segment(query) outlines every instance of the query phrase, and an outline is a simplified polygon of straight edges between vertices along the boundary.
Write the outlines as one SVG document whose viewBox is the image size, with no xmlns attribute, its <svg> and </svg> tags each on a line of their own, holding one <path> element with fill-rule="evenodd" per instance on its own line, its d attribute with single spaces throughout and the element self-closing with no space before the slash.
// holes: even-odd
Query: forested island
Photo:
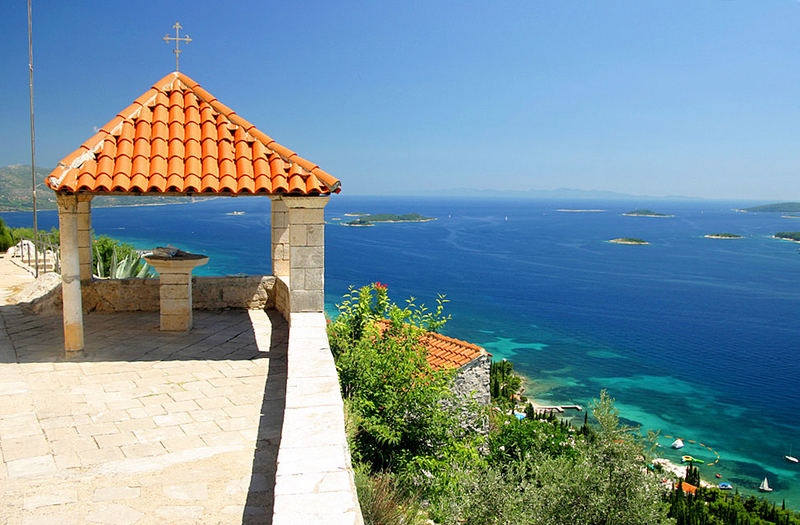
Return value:
<svg viewBox="0 0 800 525">
<path fill-rule="evenodd" d="M 800 202 L 784 202 L 782 203 L 778 203 L 756 206 L 742 209 L 741 211 L 752 212 L 779 212 L 783 213 L 790 212 L 800 212 Z"/>
<path fill-rule="evenodd" d="M 670 215 L 656 212 L 648 209 L 638 209 L 634 210 L 621 214 L 627 216 L 633 216 L 654 217 L 674 217 L 674 215 Z"/>
<path fill-rule="evenodd" d="M 392 223 L 403 222 L 426 222 L 436 220 L 436 218 L 425 217 L 417 213 L 409 213 L 401 215 L 393 214 L 358 214 L 359 216 L 355 219 L 342 224 L 349 226 L 372 226 L 378 222 Z M 350 216 L 357 215 L 355 214 L 345 214 Z"/>
<path fill-rule="evenodd" d="M 715 233 L 713 234 L 708 234 L 704 236 L 705 238 L 720 239 L 739 239 L 743 238 L 742 236 L 730 233 Z"/>
<path fill-rule="evenodd" d="M 637 238 L 617 238 L 608 241 L 608 242 L 617 244 L 636 245 L 646 245 L 651 244 L 643 239 Z"/>
<path fill-rule="evenodd" d="M 800 242 L 800 232 L 778 232 L 772 237 L 779 239 L 788 240 L 796 242 Z"/>
</svg>

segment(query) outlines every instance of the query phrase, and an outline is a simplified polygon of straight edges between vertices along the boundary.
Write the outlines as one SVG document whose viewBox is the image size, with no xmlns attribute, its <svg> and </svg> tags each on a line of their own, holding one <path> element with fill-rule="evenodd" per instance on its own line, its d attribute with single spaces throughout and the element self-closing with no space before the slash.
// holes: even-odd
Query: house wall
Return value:
<svg viewBox="0 0 800 525">
<path fill-rule="evenodd" d="M 484 405 L 488 405 L 491 401 L 490 390 L 490 369 L 491 357 L 487 354 L 477 358 L 460 368 L 456 375 L 453 385 L 453 390 L 460 398 L 467 398 L 471 396 L 476 401 Z"/>
</svg>

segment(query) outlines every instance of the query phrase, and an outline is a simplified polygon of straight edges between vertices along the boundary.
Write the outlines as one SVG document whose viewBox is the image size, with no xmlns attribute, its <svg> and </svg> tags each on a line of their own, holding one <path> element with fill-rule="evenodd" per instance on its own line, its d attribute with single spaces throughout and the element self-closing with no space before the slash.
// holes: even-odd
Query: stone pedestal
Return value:
<svg viewBox="0 0 800 525">
<path fill-rule="evenodd" d="M 189 331 L 192 327 L 192 299 L 191 272 L 196 267 L 206 264 L 209 258 L 203 255 L 195 254 L 187 254 L 174 257 L 146 256 L 145 259 L 160 275 L 160 330 L 165 331 Z"/>
</svg>

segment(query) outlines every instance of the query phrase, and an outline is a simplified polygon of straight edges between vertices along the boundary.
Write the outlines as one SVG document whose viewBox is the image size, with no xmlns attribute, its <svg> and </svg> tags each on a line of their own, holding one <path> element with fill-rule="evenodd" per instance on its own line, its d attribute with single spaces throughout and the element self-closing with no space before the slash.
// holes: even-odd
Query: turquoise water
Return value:
<svg viewBox="0 0 800 525">
<path fill-rule="evenodd" d="M 497 358 L 510 358 L 529 379 L 529 396 L 546 402 L 586 404 L 605 387 L 615 398 L 625 420 L 662 433 L 702 442 L 720 454 L 719 464 L 701 469 L 708 480 L 717 472 L 743 492 L 753 492 L 765 474 L 776 491 L 767 497 L 800 509 L 800 468 L 781 459 L 791 451 L 800 456 L 798 433 L 800 329 L 795 321 L 800 307 L 800 245 L 769 238 L 774 232 L 800 230 L 800 221 L 773 214 L 739 214 L 731 209 L 748 205 L 742 202 L 626 202 L 381 198 L 334 196 L 326 211 L 330 224 L 326 231 L 326 299 L 329 311 L 350 285 L 385 282 L 396 302 L 413 295 L 430 304 L 438 291 L 447 294 L 453 319 L 444 332 L 486 347 Z M 166 243 L 212 256 L 198 274 L 269 273 L 269 201 L 261 198 L 236 198 L 173 206 L 94 209 L 94 230 L 149 248 Z M 439 218 L 433 222 L 413 224 L 382 224 L 368 229 L 337 226 L 347 212 L 396 213 L 416 212 Z M 714 461 L 714 454 L 691 443 L 679 454 L 666 448 L 671 439 L 662 438 L 664 456 L 677 460 L 684 453 Z M 621 212 L 644 207 L 676 215 L 672 218 L 623 217 Z M 623 246 L 604 242 L 614 237 L 639 237 L 652 242 L 647 246 Z M 732 232 L 746 237 L 740 240 L 704 239 L 704 233 Z M 2 214 L 10 225 L 30 224 L 30 214 Z M 564 213 L 559 208 L 604 209 L 602 213 Z M 39 215 L 44 228 L 56 223 L 54 212 Z M 246 215 L 225 215 L 232 210 L 246 211 Z"/>
</svg>

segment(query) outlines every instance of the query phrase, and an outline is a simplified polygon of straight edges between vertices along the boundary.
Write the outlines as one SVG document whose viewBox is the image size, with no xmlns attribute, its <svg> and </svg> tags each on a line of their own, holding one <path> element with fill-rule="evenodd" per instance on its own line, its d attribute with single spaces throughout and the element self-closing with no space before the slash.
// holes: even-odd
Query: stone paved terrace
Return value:
<svg viewBox="0 0 800 525">
<path fill-rule="evenodd" d="M 144 524 L 155 523 L 267 523 L 271 522 L 278 446 L 285 404 L 288 326 L 280 315 L 271 311 L 195 312 L 195 328 L 188 334 L 160 333 L 158 313 L 86 314 L 86 352 L 67 361 L 63 356 L 61 317 L 27 315 L 18 306 L 5 304 L 9 288 L 28 279 L 0 258 L 0 510 L 0 524 L 57 523 Z"/>
</svg>

